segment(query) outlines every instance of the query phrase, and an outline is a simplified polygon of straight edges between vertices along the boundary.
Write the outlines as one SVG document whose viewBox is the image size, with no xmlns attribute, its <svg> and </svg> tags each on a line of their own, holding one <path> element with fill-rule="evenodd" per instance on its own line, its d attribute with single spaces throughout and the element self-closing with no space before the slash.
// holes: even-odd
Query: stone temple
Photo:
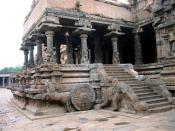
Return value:
<svg viewBox="0 0 175 131">
<path fill-rule="evenodd" d="M 24 23 L 24 31 L 23 42 L 20 49 L 24 52 L 24 67 L 23 72 L 17 74 L 16 85 L 10 88 L 14 96 L 12 102 L 22 109 L 27 111 L 35 115 L 41 115 L 90 110 L 93 109 L 103 109 L 117 111 L 122 111 L 134 113 L 151 113 L 170 110 L 174 107 L 175 101 L 174 97 L 175 95 L 175 0 L 128 0 L 128 4 L 121 3 L 116 0 L 35 0 L 32 4 L 31 9 Z M 34 50 L 36 46 L 37 52 L 34 57 Z"/>
</svg>

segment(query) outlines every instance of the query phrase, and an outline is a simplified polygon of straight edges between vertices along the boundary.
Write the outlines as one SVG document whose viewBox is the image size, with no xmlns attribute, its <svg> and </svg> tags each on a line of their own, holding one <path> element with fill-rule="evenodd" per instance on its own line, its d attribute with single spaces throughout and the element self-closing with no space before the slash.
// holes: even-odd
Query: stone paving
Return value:
<svg viewBox="0 0 175 131">
<path fill-rule="evenodd" d="M 35 120 L 31 120 L 26 117 L 20 112 L 10 103 L 10 99 L 12 95 L 10 91 L 5 89 L 0 89 L 0 131 L 119 131 L 117 130 L 126 131 L 174 131 L 175 129 L 175 110 L 168 111 L 168 112 L 153 114 L 145 116 L 131 114 L 119 112 L 114 112 L 102 110 L 96 111 L 95 110 L 82 112 L 78 112 L 62 115 L 64 116 L 49 118 Z"/>
</svg>

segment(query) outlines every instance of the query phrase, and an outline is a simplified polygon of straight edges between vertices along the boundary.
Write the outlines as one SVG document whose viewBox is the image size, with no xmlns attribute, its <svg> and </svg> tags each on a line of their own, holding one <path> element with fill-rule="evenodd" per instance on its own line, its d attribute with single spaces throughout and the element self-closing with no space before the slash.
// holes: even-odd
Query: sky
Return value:
<svg viewBox="0 0 175 131">
<path fill-rule="evenodd" d="M 25 19 L 25 17 L 28 13 L 30 10 L 30 6 L 32 2 L 32 0 L 2 0 L 0 6 L 0 18 L 1 16 L 0 25 L 0 69 L 4 68 L 5 67 L 14 67 L 18 65 L 23 65 L 23 56 L 24 58 L 23 52 L 19 50 L 20 46 L 22 42 L 23 30 L 23 23 Z M 125 2 L 128 0 L 119 0 L 117 1 Z"/>
<path fill-rule="evenodd" d="M 28 11 L 29 13 L 31 2 L 33 0 L 2 0 L 0 6 L 0 18 L 1 16 L 0 25 L 0 69 L 4 67 L 9 67 L 19 65 L 23 65 L 23 52 L 21 51 L 19 51 L 20 45 L 22 43 L 23 27 L 23 22 Z"/>
</svg>

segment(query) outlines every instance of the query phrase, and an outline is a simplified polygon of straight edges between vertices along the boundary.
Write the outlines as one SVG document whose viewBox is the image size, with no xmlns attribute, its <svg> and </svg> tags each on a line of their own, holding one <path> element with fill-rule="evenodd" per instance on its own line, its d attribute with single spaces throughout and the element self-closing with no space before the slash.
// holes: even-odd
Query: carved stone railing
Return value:
<svg viewBox="0 0 175 131">
<path fill-rule="evenodd" d="M 149 88 L 150 87 L 158 94 L 162 96 L 163 96 L 168 99 L 168 101 L 172 103 L 172 101 L 173 99 L 171 94 L 167 89 L 165 82 L 164 82 L 161 80 L 146 79 L 145 82 L 148 86 L 149 84 Z"/>
<path fill-rule="evenodd" d="M 160 74 L 163 69 L 164 65 L 163 67 L 163 64 L 155 63 L 151 63 L 153 64 L 148 64 L 138 65 L 136 66 L 135 64 L 134 68 L 137 72 L 138 70 L 139 75 L 144 75 L 145 77 L 154 78 L 152 79 L 158 78 L 156 79 L 160 78 Z"/>
</svg>

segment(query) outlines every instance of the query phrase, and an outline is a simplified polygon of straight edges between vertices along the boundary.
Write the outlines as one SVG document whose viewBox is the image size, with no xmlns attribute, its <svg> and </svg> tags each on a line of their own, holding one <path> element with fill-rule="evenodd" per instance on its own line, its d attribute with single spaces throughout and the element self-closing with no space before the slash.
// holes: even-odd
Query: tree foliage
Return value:
<svg viewBox="0 0 175 131">
<path fill-rule="evenodd" d="M 21 72 L 23 68 L 21 67 L 23 66 L 17 66 L 15 67 L 6 67 L 0 70 L 0 73 L 14 73 Z"/>
</svg>

